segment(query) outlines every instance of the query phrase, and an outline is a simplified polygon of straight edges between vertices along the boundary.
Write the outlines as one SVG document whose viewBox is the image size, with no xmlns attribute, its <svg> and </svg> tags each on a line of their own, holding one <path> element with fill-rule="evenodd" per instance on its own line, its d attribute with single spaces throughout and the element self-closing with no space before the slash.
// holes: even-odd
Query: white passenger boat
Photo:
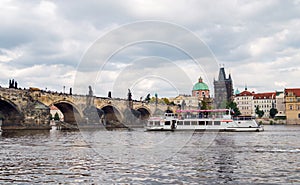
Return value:
<svg viewBox="0 0 300 185">
<path fill-rule="evenodd" d="M 215 109 L 213 110 L 177 110 L 176 114 L 172 113 L 165 113 L 165 115 L 161 117 L 150 117 L 147 123 L 146 128 L 147 131 L 183 131 L 187 130 L 204 131 L 224 131 L 241 132 L 262 131 L 264 130 L 263 126 L 257 124 L 253 117 L 232 117 L 230 114 L 231 111 L 228 109 Z"/>
</svg>

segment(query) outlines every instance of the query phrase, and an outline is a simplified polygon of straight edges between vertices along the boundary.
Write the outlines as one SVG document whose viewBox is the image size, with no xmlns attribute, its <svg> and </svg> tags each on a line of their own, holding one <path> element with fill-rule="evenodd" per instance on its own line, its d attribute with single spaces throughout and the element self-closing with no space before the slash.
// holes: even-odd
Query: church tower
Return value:
<svg viewBox="0 0 300 185">
<path fill-rule="evenodd" d="M 218 80 L 214 80 L 214 104 L 215 108 L 225 108 L 228 101 L 230 101 L 233 95 L 233 85 L 231 76 L 230 73 L 228 78 L 226 78 L 225 70 L 224 67 L 221 67 L 219 73 Z"/>
</svg>

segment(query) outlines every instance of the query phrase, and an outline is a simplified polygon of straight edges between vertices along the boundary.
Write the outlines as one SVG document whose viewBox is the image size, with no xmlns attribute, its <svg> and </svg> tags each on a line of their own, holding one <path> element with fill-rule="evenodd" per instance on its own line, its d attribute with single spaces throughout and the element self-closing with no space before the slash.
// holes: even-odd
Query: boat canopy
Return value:
<svg viewBox="0 0 300 185">
<path fill-rule="evenodd" d="M 231 110 L 229 109 L 219 109 L 205 110 L 200 110 L 192 109 L 190 110 L 176 110 L 177 113 L 181 113 L 194 112 L 226 112 Z"/>
</svg>

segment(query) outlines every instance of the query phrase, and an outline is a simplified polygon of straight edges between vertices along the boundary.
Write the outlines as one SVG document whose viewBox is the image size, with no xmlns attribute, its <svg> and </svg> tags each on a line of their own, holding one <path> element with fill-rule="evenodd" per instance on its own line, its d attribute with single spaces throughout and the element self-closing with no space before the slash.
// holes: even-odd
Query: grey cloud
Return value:
<svg viewBox="0 0 300 185">
<path fill-rule="evenodd" d="M 38 85 L 43 86 L 48 83 L 54 88 L 61 88 L 55 86 L 56 80 L 45 81 L 43 75 L 34 72 L 35 66 L 40 66 L 48 72 L 46 68 L 59 70 L 52 79 L 61 77 L 65 80 L 60 82 L 71 85 L 74 79 L 69 76 L 65 77 L 63 71 L 72 73 L 79 66 L 78 72 L 92 73 L 104 69 L 102 63 L 109 57 L 105 53 L 115 52 L 115 48 L 123 48 L 123 37 L 138 40 L 144 35 L 158 34 L 154 38 L 162 38 L 178 44 L 196 58 L 201 58 L 210 54 L 203 47 L 196 44 L 182 33 L 176 37 L 172 37 L 173 29 L 169 33 L 156 31 L 162 27 L 157 27 L 152 30 L 143 26 L 143 32 L 137 33 L 130 29 L 124 30 L 124 34 L 115 36 L 112 43 L 103 43 L 103 50 L 93 50 L 82 66 L 80 62 L 81 57 L 90 45 L 99 37 L 104 36 L 116 27 L 135 21 L 140 21 L 146 19 L 153 19 L 173 22 L 189 29 L 207 44 L 220 62 L 232 69 L 236 84 L 243 86 L 244 82 L 255 83 L 250 77 L 254 75 L 247 65 L 256 63 L 265 64 L 263 68 L 255 70 L 256 76 L 268 73 L 268 82 L 261 82 L 254 88 L 261 89 L 271 89 L 275 88 L 269 81 L 275 81 L 276 77 L 275 70 L 289 84 L 297 84 L 291 78 L 300 79 L 296 72 L 289 69 L 297 69 L 298 64 L 293 61 L 299 61 L 297 55 L 300 48 L 300 21 L 299 17 L 300 5 L 297 1 L 203 1 L 179 1 L 175 3 L 171 1 L 158 2 L 161 9 L 154 8 L 154 2 L 128 1 L 100 1 L 92 0 L 87 2 L 77 1 L 9 1 L 1 6 L 0 16 L 5 17 L 0 26 L 0 48 L 11 51 L 20 50 L 22 55 L 8 62 L 0 62 L 1 70 L 8 70 L 5 74 L 0 77 L 0 82 L 6 83 L 8 75 L 16 76 L 15 72 L 19 70 L 25 72 L 19 77 Z M 169 68 L 164 62 L 157 62 L 154 67 L 152 62 L 140 63 L 130 66 L 131 63 L 146 56 L 159 56 L 178 63 L 182 61 L 192 60 L 179 48 L 171 47 L 167 45 L 154 43 L 136 43 L 121 50 L 113 56 L 105 67 L 105 73 L 114 76 L 118 72 L 126 68 L 136 71 L 140 69 L 153 69 L 158 68 L 163 71 Z M 268 38 L 272 40 L 271 44 L 261 45 L 262 49 L 255 54 L 251 45 L 259 43 L 259 39 Z M 107 90 L 114 79 L 109 77 L 101 89 L 101 93 Z M 285 37 L 281 39 L 278 33 L 287 30 Z M 161 89 L 168 93 L 168 87 L 161 87 Z M 211 81 L 214 75 L 210 74 L 207 78 Z M 57 64 L 61 69 L 53 68 Z M 197 71 L 190 69 L 195 75 Z M 287 70 L 277 70 L 283 67 Z M 45 6 L 39 11 L 41 5 Z"/>
</svg>

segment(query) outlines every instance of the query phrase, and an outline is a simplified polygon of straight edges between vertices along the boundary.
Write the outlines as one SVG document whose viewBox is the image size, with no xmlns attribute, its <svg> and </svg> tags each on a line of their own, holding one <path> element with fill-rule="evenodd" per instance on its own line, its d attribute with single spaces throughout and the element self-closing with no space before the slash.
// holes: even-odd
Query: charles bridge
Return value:
<svg viewBox="0 0 300 185">
<path fill-rule="evenodd" d="M 64 115 L 64 122 L 74 125 L 80 124 L 81 125 L 101 125 L 110 126 L 116 123 L 125 125 L 134 123 L 142 125 L 148 117 L 154 114 L 176 109 L 176 107 L 160 104 L 151 103 L 143 101 L 138 101 L 118 98 L 98 97 L 94 96 L 90 93 L 87 95 L 76 95 L 46 91 L 35 88 L 24 89 L 9 87 L 11 88 L 6 88 L 0 87 L 0 120 L 2 123 L 2 130 L 17 129 L 50 129 L 50 106 L 53 105 L 57 107 Z"/>
</svg>

